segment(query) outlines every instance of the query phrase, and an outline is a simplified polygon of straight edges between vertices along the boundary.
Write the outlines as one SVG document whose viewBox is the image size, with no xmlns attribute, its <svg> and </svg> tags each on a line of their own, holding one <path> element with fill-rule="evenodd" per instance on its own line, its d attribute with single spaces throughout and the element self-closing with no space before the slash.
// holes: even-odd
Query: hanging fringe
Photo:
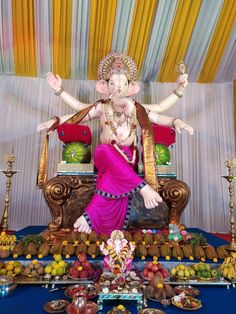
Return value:
<svg viewBox="0 0 236 314">
<path fill-rule="evenodd" d="M 47 180 L 47 173 L 48 163 L 47 165 L 48 157 L 49 139 L 49 134 L 47 133 L 44 141 L 42 149 L 41 154 L 40 160 L 39 167 L 37 175 L 37 181 L 36 183 L 37 187 L 42 188 L 44 188 L 43 187 Z"/>
<path fill-rule="evenodd" d="M 49 133 L 55 130 L 59 124 L 60 122 L 60 118 L 58 117 L 53 117 L 52 119 L 56 120 L 55 121 L 52 126 L 48 129 L 46 135 L 43 145 L 42 149 L 41 154 L 39 165 L 38 174 L 37 172 L 36 186 L 40 188 L 43 188 L 47 180 L 48 160 L 49 140 Z"/>
</svg>

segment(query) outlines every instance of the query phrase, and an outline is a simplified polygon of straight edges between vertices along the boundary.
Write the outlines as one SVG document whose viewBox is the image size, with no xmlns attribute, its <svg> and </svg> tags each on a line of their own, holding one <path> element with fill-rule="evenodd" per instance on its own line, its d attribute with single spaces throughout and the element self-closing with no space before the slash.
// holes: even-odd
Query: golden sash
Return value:
<svg viewBox="0 0 236 314">
<path fill-rule="evenodd" d="M 137 102 L 135 102 L 137 113 L 137 118 L 139 122 L 142 131 L 143 157 L 144 169 L 145 179 L 148 184 L 155 190 L 159 190 L 159 184 L 156 175 L 156 164 L 154 146 L 153 129 L 145 109 L 142 105 Z M 43 187 L 47 180 L 47 168 L 48 158 L 49 132 L 56 129 L 59 123 L 58 116 L 56 121 L 53 125 L 47 132 L 44 144 L 42 149 L 37 180 L 37 186 Z M 80 123 L 93 107 L 100 102 L 104 102 L 104 100 L 98 100 L 95 104 L 88 107 L 80 111 L 64 122 L 73 124 L 72 123 L 76 124 Z"/>
</svg>

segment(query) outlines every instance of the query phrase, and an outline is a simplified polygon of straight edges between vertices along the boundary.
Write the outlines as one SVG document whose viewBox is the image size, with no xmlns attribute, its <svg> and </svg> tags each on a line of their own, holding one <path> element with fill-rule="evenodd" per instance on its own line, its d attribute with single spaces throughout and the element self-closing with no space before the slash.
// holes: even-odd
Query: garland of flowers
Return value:
<svg viewBox="0 0 236 314">
<path fill-rule="evenodd" d="M 126 244 L 122 250 L 121 249 L 121 254 L 118 256 L 116 252 L 114 251 L 113 247 L 109 246 L 107 246 L 108 253 L 114 265 L 114 268 L 122 269 L 121 268 L 127 257 L 129 250 L 128 244 L 127 246 Z"/>
<path fill-rule="evenodd" d="M 137 137 L 137 123 L 136 110 L 134 109 L 132 114 L 130 118 L 130 128 L 129 135 L 125 139 L 129 138 L 134 132 L 134 139 L 133 143 L 134 147 L 132 157 L 130 160 L 128 157 L 117 144 L 115 140 L 111 140 L 111 143 L 115 148 L 122 156 L 128 163 L 134 164 L 136 160 L 136 155 L 137 151 L 136 147 Z M 111 138 L 112 138 L 113 134 L 117 137 L 118 136 L 117 131 L 117 127 L 115 126 L 113 121 L 117 122 L 115 118 L 114 115 L 114 106 L 111 101 L 110 103 L 103 104 L 104 108 L 105 118 L 106 116 L 106 121 L 105 123 L 107 127 L 108 133 L 109 133 Z M 113 112 L 111 115 L 109 109 L 112 108 Z M 117 123 L 119 127 L 120 124 L 121 123 Z"/>
</svg>

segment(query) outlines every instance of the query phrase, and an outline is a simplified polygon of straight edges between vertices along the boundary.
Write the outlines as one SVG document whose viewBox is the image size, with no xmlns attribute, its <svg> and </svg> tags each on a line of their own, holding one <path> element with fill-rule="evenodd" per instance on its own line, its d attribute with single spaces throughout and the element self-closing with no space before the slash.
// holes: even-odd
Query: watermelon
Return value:
<svg viewBox="0 0 236 314">
<path fill-rule="evenodd" d="M 155 144 L 156 163 L 158 165 L 165 165 L 169 163 L 170 161 L 170 152 L 167 146 L 163 144 Z"/>
<path fill-rule="evenodd" d="M 65 145 L 62 152 L 62 159 L 68 163 L 89 163 L 91 159 L 91 152 L 89 147 L 83 143 L 77 142 L 72 142 Z"/>
</svg>

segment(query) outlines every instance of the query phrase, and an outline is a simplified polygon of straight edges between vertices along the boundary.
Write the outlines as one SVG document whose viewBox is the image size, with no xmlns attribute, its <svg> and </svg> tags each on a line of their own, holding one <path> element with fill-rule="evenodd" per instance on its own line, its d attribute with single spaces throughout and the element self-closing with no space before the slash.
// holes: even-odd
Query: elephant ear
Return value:
<svg viewBox="0 0 236 314">
<path fill-rule="evenodd" d="M 123 239 L 121 240 L 122 246 L 123 247 L 129 242 L 125 239 Z"/>
<path fill-rule="evenodd" d="M 103 80 L 99 80 L 96 84 L 96 90 L 101 94 L 105 96 L 109 96 L 109 90 L 107 81 Z"/>
<path fill-rule="evenodd" d="M 110 247 L 114 247 L 114 241 L 112 239 L 108 239 L 107 241 L 107 245 L 112 246 Z"/>
<path fill-rule="evenodd" d="M 131 96 L 138 93 L 140 89 L 140 87 L 139 83 L 135 81 L 131 81 L 129 84 L 128 95 L 129 96 Z"/>
</svg>

